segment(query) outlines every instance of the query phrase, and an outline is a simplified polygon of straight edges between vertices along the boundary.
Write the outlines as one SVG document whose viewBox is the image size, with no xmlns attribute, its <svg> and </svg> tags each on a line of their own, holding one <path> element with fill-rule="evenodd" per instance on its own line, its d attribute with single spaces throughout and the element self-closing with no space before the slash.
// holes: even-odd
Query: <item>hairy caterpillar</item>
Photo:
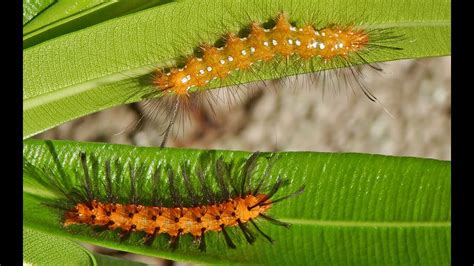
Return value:
<svg viewBox="0 0 474 266">
<path fill-rule="evenodd" d="M 390 44 L 402 36 L 396 36 L 388 29 L 366 29 L 352 25 L 339 25 L 333 24 L 318 28 L 309 24 L 298 27 L 291 23 L 287 14 L 281 12 L 277 16 L 272 27 L 266 29 L 262 23 L 254 22 L 250 24 L 246 35 L 240 36 L 234 33 L 225 34 L 223 45 L 219 46 L 204 44 L 199 47 L 197 55 L 189 55 L 182 65 L 156 70 L 152 79 L 156 93 L 171 97 L 164 102 L 163 111 L 169 121 L 168 125 L 165 129 L 161 147 L 165 146 L 167 138 L 180 110 L 191 111 L 195 110 L 203 98 L 196 94 L 213 81 L 222 82 L 229 78 L 232 73 L 238 71 L 246 71 L 256 75 L 261 64 L 272 61 L 278 64 L 292 62 L 298 67 L 309 64 L 315 72 L 323 65 L 332 64 L 341 67 L 347 67 L 348 73 L 343 73 L 341 77 L 348 86 L 358 86 L 371 101 L 376 101 L 376 97 L 367 89 L 360 79 L 360 70 L 353 68 L 354 65 L 366 64 L 375 70 L 382 71 L 379 67 L 369 64 L 365 58 L 365 54 L 381 49 L 396 50 L 401 49 Z M 204 98 L 204 102 L 211 105 L 217 100 Z"/>
<path fill-rule="evenodd" d="M 158 166 L 151 176 L 147 176 L 141 167 L 129 169 L 129 176 L 117 168 L 114 172 L 110 159 L 105 162 L 103 176 L 90 169 L 90 161 L 94 166 L 94 157 L 87 158 L 85 153 L 79 154 L 80 166 L 77 173 L 81 181 L 81 187 L 70 184 L 71 177 L 62 179 L 52 172 L 36 168 L 27 161 L 24 167 L 25 171 L 35 174 L 39 180 L 57 189 L 67 201 L 62 200 L 51 203 L 47 203 L 64 211 L 62 224 L 66 227 L 73 225 L 86 225 L 107 230 L 120 230 L 120 238 L 126 238 L 133 232 L 145 233 L 144 244 L 151 244 L 156 235 L 164 234 L 169 236 L 169 244 L 172 249 L 177 249 L 180 236 L 190 234 L 202 252 L 206 250 L 205 236 L 207 232 L 222 232 L 227 246 L 231 248 L 237 248 L 226 230 L 238 226 L 247 242 L 252 243 L 257 239 L 250 227 L 250 223 L 256 231 L 269 241 L 274 241 L 260 229 L 255 221 L 262 218 L 278 225 L 288 227 L 289 224 L 276 220 L 266 213 L 274 204 L 303 192 L 304 185 L 295 192 L 278 198 L 273 198 L 286 181 L 279 176 L 274 183 L 270 182 L 269 173 L 276 158 L 271 158 L 263 176 L 257 179 L 253 174 L 260 156 L 258 152 L 253 154 L 240 164 L 232 166 L 220 158 L 212 162 L 207 161 L 192 174 L 184 161 L 180 166 L 180 177 L 168 166 Z M 215 190 L 206 178 L 208 172 L 202 169 L 209 169 L 217 186 Z M 182 195 L 176 184 L 183 183 L 187 196 Z M 165 185 L 170 196 L 159 195 Z M 124 187 L 130 188 L 128 193 L 120 192 Z M 147 191 L 143 186 L 150 186 Z"/>
</svg>

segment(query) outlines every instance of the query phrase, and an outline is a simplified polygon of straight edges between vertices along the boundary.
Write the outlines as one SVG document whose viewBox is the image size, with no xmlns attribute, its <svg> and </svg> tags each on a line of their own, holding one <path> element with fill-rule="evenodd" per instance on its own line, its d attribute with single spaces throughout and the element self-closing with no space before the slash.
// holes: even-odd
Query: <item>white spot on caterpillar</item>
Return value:
<svg viewBox="0 0 474 266">
<path fill-rule="evenodd" d="M 250 47 L 250 52 L 253 53 L 257 50 L 253 47 Z"/>
<path fill-rule="evenodd" d="M 324 43 L 319 43 L 319 47 L 321 50 L 325 49 L 325 47 Z"/>
<path fill-rule="evenodd" d="M 319 31 L 315 31 L 315 35 L 317 36 L 321 36 L 320 35 Z"/>
<path fill-rule="evenodd" d="M 199 74 L 202 75 L 204 75 L 205 72 L 202 68 L 200 71 L 199 69 Z"/>
<path fill-rule="evenodd" d="M 208 66 L 207 69 L 208 72 L 211 72 L 213 70 L 212 67 Z"/>
<path fill-rule="evenodd" d="M 301 46 L 301 41 L 298 39 L 297 38 L 295 42 L 296 46 Z"/>
<path fill-rule="evenodd" d="M 272 42 L 273 46 L 279 45 L 278 44 L 278 42 L 274 39 L 272 39 Z"/>
<path fill-rule="evenodd" d="M 225 60 L 221 59 L 219 62 L 222 64 L 225 64 Z"/>
<path fill-rule="evenodd" d="M 313 40 L 309 43 L 311 44 L 308 44 L 307 48 L 317 48 L 318 46 L 318 42 Z"/>
<path fill-rule="evenodd" d="M 290 29 L 290 31 L 296 31 L 296 28 L 293 26 L 291 26 Z"/>
<path fill-rule="evenodd" d="M 264 29 L 264 32 L 270 32 L 270 29 Z"/>
<path fill-rule="evenodd" d="M 189 75 L 187 75 L 181 79 L 181 81 L 183 84 L 188 82 L 191 78 L 191 76 Z"/>
<path fill-rule="evenodd" d="M 200 62 L 204 60 L 201 58 L 197 58 L 197 62 L 198 61 Z"/>
<path fill-rule="evenodd" d="M 231 62 L 234 60 L 232 56 L 228 56 L 228 61 Z"/>
<path fill-rule="evenodd" d="M 247 53 L 245 49 L 241 51 L 241 54 L 245 56 L 246 54 L 247 56 Z"/>
<path fill-rule="evenodd" d="M 269 46 L 269 42 L 265 41 L 264 40 L 263 45 L 268 47 Z"/>
<path fill-rule="evenodd" d="M 288 39 L 288 41 L 287 41 L 289 45 L 292 45 L 293 44 L 293 40 L 292 39 Z"/>
<path fill-rule="evenodd" d="M 322 31 L 321 36 L 326 36 L 325 32 L 323 32 Z"/>
</svg>

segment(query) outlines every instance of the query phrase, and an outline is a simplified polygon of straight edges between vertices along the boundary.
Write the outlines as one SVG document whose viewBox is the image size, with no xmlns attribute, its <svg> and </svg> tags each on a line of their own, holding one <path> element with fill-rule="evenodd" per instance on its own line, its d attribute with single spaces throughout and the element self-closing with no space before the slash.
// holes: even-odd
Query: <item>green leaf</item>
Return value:
<svg viewBox="0 0 474 266">
<path fill-rule="evenodd" d="M 29 228 L 23 228 L 23 261 L 24 265 L 33 265 L 37 266 L 44 265 L 104 265 L 139 266 L 143 266 L 147 264 L 99 254 L 93 254 L 83 247 L 73 241 L 58 237 Z"/>
<path fill-rule="evenodd" d="M 56 1 L 53 0 L 23 0 L 23 25 L 27 24 L 29 22 L 36 16 L 41 12 L 50 6 Z"/>
<path fill-rule="evenodd" d="M 92 265 L 96 265 L 95 260 L 91 253 L 78 244 L 66 239 L 60 238 L 53 235 L 41 232 L 28 228 L 23 228 L 23 255 L 24 265 Z"/>
<path fill-rule="evenodd" d="M 125 15 L 168 2 L 171 0 L 141 0 L 127 1 L 121 0 L 117 1 L 103 0 L 62 0 L 53 5 L 51 1 L 45 1 L 41 2 L 43 12 L 27 24 L 24 21 L 23 36 L 23 47 L 27 48 L 43 41 L 99 23 L 109 19 Z M 29 1 L 28 5 L 24 6 L 24 20 L 31 17 L 38 5 L 37 1 Z M 45 5 L 50 2 L 49 6 Z"/>
<path fill-rule="evenodd" d="M 108 232 L 99 236 L 86 227 L 69 230 L 61 225 L 62 214 L 56 210 L 41 203 L 54 196 L 50 187 L 42 185 L 31 175 L 24 175 L 24 226 L 45 232 L 55 236 L 62 236 L 107 247 L 141 254 L 201 263 L 264 263 L 274 265 L 450 265 L 450 204 L 450 162 L 427 159 L 348 153 L 279 152 L 279 157 L 271 172 L 273 176 L 281 176 L 290 180 L 285 193 L 294 191 L 303 184 L 307 185 L 304 193 L 271 208 L 269 214 L 279 219 L 294 224 L 289 230 L 263 222 L 260 228 L 277 241 L 273 246 L 260 237 L 252 246 L 241 240 L 236 250 L 227 249 L 222 236 L 212 232 L 205 238 L 209 248 L 205 253 L 199 252 L 188 236 L 180 241 L 180 247 L 174 252 L 169 250 L 166 236 L 159 236 L 151 247 L 143 245 L 140 234 L 132 234 L 129 241 L 119 242 L 117 232 Z M 139 164 L 153 168 L 159 163 L 168 163 L 176 171 L 180 163 L 187 160 L 193 170 L 199 157 L 205 154 L 223 156 L 225 161 L 234 162 L 247 158 L 250 153 L 237 151 L 205 151 L 201 150 L 141 147 L 96 143 L 84 143 L 68 141 L 52 141 L 26 140 L 23 153 L 25 160 L 41 168 L 54 169 L 59 165 L 65 173 L 70 173 L 72 183 L 78 181 L 73 172 L 78 166 L 78 153 L 94 154 L 101 166 L 108 159 L 119 159 L 134 165 Z M 260 176 L 264 169 L 258 167 L 255 176 Z M 185 191 L 181 182 L 177 182 L 179 191 Z M 141 193 L 145 193 L 146 187 L 142 187 Z"/>
<path fill-rule="evenodd" d="M 51 24 L 57 23 L 65 19 L 76 16 L 82 12 L 87 12 L 94 8 L 100 8 L 101 4 L 106 4 L 107 1 L 99 0 L 76 0 L 72 1 L 55 1 L 55 5 L 50 5 L 42 10 L 42 13 L 33 20 L 23 27 L 23 34 L 26 35 L 26 40 L 29 34 L 36 31 L 47 28 L 51 26 Z M 107 2 L 111 3 L 110 1 Z"/>
<path fill-rule="evenodd" d="M 335 0 L 259 0 L 237 1 L 215 0 L 187 0 L 158 6 L 108 21 L 52 39 L 24 50 L 24 96 L 23 100 L 24 122 L 23 136 L 26 138 L 70 120 L 117 105 L 139 101 L 152 90 L 146 78 L 156 67 L 165 66 L 180 57 L 191 54 L 201 43 L 214 43 L 227 32 L 237 32 L 251 21 L 264 21 L 283 10 L 290 15 L 290 19 L 298 22 L 313 21 L 346 23 L 363 21 L 364 26 L 375 28 L 392 28 L 394 33 L 403 35 L 406 39 L 396 44 L 404 50 L 396 53 L 375 53 L 366 57 L 367 61 L 371 62 L 444 55 L 450 54 L 450 1 L 445 0 L 421 1 Z M 224 83 L 215 83 L 208 88 L 275 78 L 311 71 L 310 67 L 301 67 L 297 65 L 269 64 L 255 75 L 242 73 Z M 321 69 L 335 66 L 328 64 Z"/>
</svg>

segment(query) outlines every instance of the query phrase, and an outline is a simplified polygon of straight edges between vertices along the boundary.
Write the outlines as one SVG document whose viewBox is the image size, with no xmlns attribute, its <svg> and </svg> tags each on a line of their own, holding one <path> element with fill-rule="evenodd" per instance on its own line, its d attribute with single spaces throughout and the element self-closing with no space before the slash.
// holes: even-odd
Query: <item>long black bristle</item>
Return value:
<svg viewBox="0 0 474 266">
<path fill-rule="evenodd" d="M 180 235 L 176 236 L 174 236 L 170 237 L 169 244 L 169 246 L 173 251 L 177 249 L 179 243 L 179 239 Z"/>
<path fill-rule="evenodd" d="M 175 207 L 176 206 L 181 206 L 181 201 L 178 192 L 177 188 L 175 186 L 174 181 L 175 181 L 174 177 L 174 173 L 170 166 L 169 168 L 168 166 L 168 173 L 169 187 L 172 201 Z"/>
<path fill-rule="evenodd" d="M 283 222 L 280 221 L 276 219 L 261 213 L 260 212 L 260 216 L 263 218 L 276 225 L 281 226 L 288 228 L 292 225 L 291 224 Z"/>
<path fill-rule="evenodd" d="M 138 200 L 137 201 L 136 185 L 136 181 L 138 173 L 136 172 L 139 171 L 131 166 L 130 166 L 129 170 L 130 174 L 130 202 L 134 204 L 136 204 Z"/>
<path fill-rule="evenodd" d="M 272 168 L 278 157 L 279 156 L 271 156 L 271 158 L 269 160 L 268 165 L 260 181 L 253 192 L 252 193 L 253 195 L 257 195 L 261 188 L 264 182 L 269 176 Z"/>
<path fill-rule="evenodd" d="M 199 180 L 207 203 L 212 203 L 216 202 L 216 201 L 212 192 L 208 186 L 205 180 L 205 175 L 202 169 L 200 167 L 198 168 L 197 169 L 196 174 Z"/>
<path fill-rule="evenodd" d="M 206 250 L 205 234 L 201 234 L 201 236 L 197 237 L 197 241 L 199 242 L 199 249 L 201 252 L 205 252 Z"/>
<path fill-rule="evenodd" d="M 50 207 L 48 208 L 58 209 L 63 211 L 67 211 L 66 212 L 71 210 L 70 207 L 68 207 L 61 205 L 57 203 L 53 203 L 41 202 L 43 203 L 39 203 L 43 206 Z"/>
<path fill-rule="evenodd" d="M 253 195 L 257 195 L 259 192 L 263 184 L 265 179 L 263 177 L 259 182 L 255 189 L 252 193 Z"/>
<path fill-rule="evenodd" d="M 273 244 L 274 242 L 274 240 L 269 236 L 262 231 L 253 220 L 251 220 L 249 221 L 253 224 L 257 231 L 271 243 Z"/>
<path fill-rule="evenodd" d="M 149 246 L 151 246 L 155 237 L 155 234 L 146 234 L 146 235 L 143 240 L 144 245 Z"/>
<path fill-rule="evenodd" d="M 124 180 L 124 171 L 126 171 L 126 167 L 123 167 L 123 164 L 122 166 L 117 158 L 114 163 L 115 166 L 112 168 L 111 169 L 115 170 L 114 181 L 115 184 L 122 184 Z M 119 196 L 115 195 L 116 200 L 119 198 L 117 197 Z"/>
<path fill-rule="evenodd" d="M 383 69 L 374 65 L 370 63 L 359 53 L 355 53 L 359 58 L 360 59 L 364 62 L 364 64 L 368 65 L 368 66 L 377 71 L 383 71 Z"/>
<path fill-rule="evenodd" d="M 105 231 L 108 230 L 109 230 L 109 229 L 108 225 L 98 225 L 94 226 L 92 230 L 96 233 L 100 233 Z"/>
<path fill-rule="evenodd" d="M 255 238 L 249 229 L 242 223 L 240 219 L 237 219 L 238 224 L 246 239 L 248 243 L 252 244 L 254 243 L 256 239 Z"/>
<path fill-rule="evenodd" d="M 263 203 L 268 200 L 273 196 L 275 195 L 275 194 L 279 189 L 283 183 L 283 180 L 279 177 L 278 177 L 276 182 L 270 191 L 270 192 L 266 194 L 266 197 L 262 198 L 259 202 L 249 207 L 250 210 L 256 207 L 261 205 Z"/>
<path fill-rule="evenodd" d="M 176 120 L 179 110 L 180 103 L 179 99 L 176 99 L 176 102 L 174 107 L 173 110 L 172 116 L 169 122 L 169 124 L 168 126 L 163 133 L 163 138 L 159 148 L 161 148 L 165 147 L 168 137 L 169 133 L 171 130 Z"/>
<path fill-rule="evenodd" d="M 25 160 L 24 161 L 24 173 L 28 173 L 30 175 L 34 176 L 36 180 L 43 184 L 47 186 L 51 184 L 54 189 L 62 194 L 68 201 L 72 202 L 76 202 L 78 198 L 83 198 L 81 191 L 76 191 L 76 193 L 72 193 L 66 190 L 64 186 L 61 183 L 59 178 L 54 178 L 61 174 L 59 172 L 57 173 L 53 171 L 53 170 L 49 168 L 45 168 L 41 169 L 37 167 Z M 47 177 L 47 181 L 42 178 Z"/>
<path fill-rule="evenodd" d="M 152 177 L 152 204 L 156 206 L 161 206 L 161 201 L 158 191 L 159 193 L 159 187 L 161 175 L 161 165 L 159 165 L 154 173 Z"/>
<path fill-rule="evenodd" d="M 189 178 L 188 169 L 186 164 L 182 164 L 181 167 L 184 183 L 186 189 L 188 193 L 191 200 L 192 205 L 195 206 L 198 204 L 196 196 L 190 180 Z"/>
<path fill-rule="evenodd" d="M 267 195 L 267 199 L 269 199 L 274 196 L 282 185 L 283 183 L 283 179 L 279 176 L 278 176 L 276 181 L 274 185 L 270 191 L 270 192 L 265 195 Z"/>
<path fill-rule="evenodd" d="M 246 194 L 246 191 L 247 183 L 250 182 L 250 179 L 254 169 L 255 169 L 256 165 L 257 159 L 260 153 L 258 151 L 251 154 L 251 155 L 247 160 L 245 163 L 243 170 L 243 175 L 244 175 L 242 180 L 241 189 L 240 195 L 242 196 Z"/>
<path fill-rule="evenodd" d="M 236 247 L 234 243 L 232 241 L 226 230 L 224 225 L 223 224 L 220 226 L 224 235 L 225 240 L 227 245 L 228 245 L 228 247 L 232 249 L 236 249 Z"/>
<path fill-rule="evenodd" d="M 87 161 L 86 154 L 83 152 L 81 152 L 80 155 L 81 163 L 83 171 L 84 177 L 84 181 L 86 196 L 88 201 L 91 202 L 95 197 L 93 193 L 91 181 L 87 165 Z"/>
<path fill-rule="evenodd" d="M 129 238 L 131 234 L 131 230 L 125 231 L 127 230 L 122 230 L 119 234 L 119 241 L 121 241 L 121 242 L 126 240 L 129 239 Z"/>
<path fill-rule="evenodd" d="M 219 158 L 216 162 L 216 178 L 221 191 L 223 194 L 223 198 L 227 199 L 230 198 L 230 194 L 229 193 L 228 188 L 225 182 L 225 177 L 228 177 L 228 170 L 222 158 Z"/>
<path fill-rule="evenodd" d="M 272 201 L 267 203 L 263 203 L 257 206 L 263 206 L 271 204 L 274 204 L 281 201 L 298 195 L 304 192 L 305 185 L 304 187 L 304 185 L 299 188 L 299 189 L 292 193 L 286 196 L 273 200 Z"/>
<path fill-rule="evenodd" d="M 108 202 L 114 202 L 113 187 L 112 177 L 110 164 L 110 160 L 106 160 L 105 165 L 105 187 L 106 195 Z"/>
<path fill-rule="evenodd" d="M 98 196 L 98 194 L 99 182 L 98 184 L 99 178 L 98 179 L 99 173 L 99 163 L 96 157 L 95 156 L 91 156 L 89 157 L 91 164 L 92 168 L 92 172 L 90 173 L 91 189 L 93 196 L 94 194 L 95 200 Z"/>
</svg>

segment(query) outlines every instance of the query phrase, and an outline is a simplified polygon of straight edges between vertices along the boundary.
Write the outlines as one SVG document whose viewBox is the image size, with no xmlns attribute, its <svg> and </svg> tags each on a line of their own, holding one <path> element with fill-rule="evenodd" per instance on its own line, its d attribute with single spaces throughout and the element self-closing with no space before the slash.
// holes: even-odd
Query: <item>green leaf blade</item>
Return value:
<svg viewBox="0 0 474 266">
<path fill-rule="evenodd" d="M 143 95 L 150 92 L 151 88 L 143 84 L 143 75 L 150 73 L 157 67 L 165 66 L 180 57 L 192 54 L 193 50 L 203 43 L 214 43 L 227 32 L 236 32 L 253 20 L 260 21 L 274 16 L 283 9 L 290 14 L 290 19 L 301 22 L 308 21 L 314 22 L 316 13 L 318 21 L 332 21 L 348 23 L 353 22 L 362 17 L 365 25 L 373 27 L 392 28 L 395 33 L 407 37 L 399 46 L 404 50 L 400 53 L 375 54 L 367 58 L 367 62 L 376 62 L 412 58 L 446 55 L 450 54 L 450 2 L 443 0 L 433 0 L 427 4 L 423 1 L 410 1 L 384 2 L 372 0 L 337 1 L 328 0 L 320 1 L 297 0 L 293 1 L 274 0 L 232 1 L 217 0 L 190 1 L 173 2 L 115 19 L 47 41 L 24 50 L 24 138 L 34 135 L 52 127 L 75 118 L 121 104 L 139 101 Z M 275 70 L 275 66 L 262 67 L 258 77 L 241 73 L 234 80 L 244 83 L 262 79 L 271 79 L 308 72 L 311 70 L 294 67 Z M 48 118 L 43 121 L 36 120 L 35 113 L 40 113 Z M 233 85 L 230 80 L 225 85 Z"/>
<path fill-rule="evenodd" d="M 57 211 L 41 207 L 41 202 L 45 197 L 28 175 L 24 177 L 25 217 L 24 225 L 45 232 L 116 249 L 177 260 L 193 261 L 200 263 L 264 263 L 279 265 L 296 264 L 329 265 L 450 265 L 450 162 L 427 159 L 348 153 L 282 152 L 271 173 L 289 179 L 291 183 L 284 189 L 286 194 L 305 184 L 305 192 L 297 197 L 282 202 L 272 207 L 269 215 L 294 224 L 289 230 L 263 222 L 258 226 L 278 242 L 271 246 L 260 236 L 252 246 L 240 239 L 236 250 L 227 249 L 221 235 L 210 232 L 207 237 L 208 251 L 202 254 L 193 244 L 190 237 L 182 238 L 179 249 L 173 252 L 168 249 L 166 237 L 159 236 L 152 247 L 143 246 L 140 236 L 134 236 L 130 242 L 119 243 L 115 231 L 99 237 L 90 236 L 90 230 L 78 230 L 72 234 L 63 228 L 59 222 L 61 218 Z M 189 160 L 192 168 L 198 157 L 204 153 L 222 155 L 225 160 L 235 161 L 249 156 L 246 152 L 165 149 L 96 143 L 81 143 L 66 141 L 49 141 L 27 140 L 24 146 L 24 157 L 33 164 L 53 169 L 58 162 L 67 172 L 77 167 L 77 155 L 79 151 L 95 155 L 102 164 L 107 158 L 120 158 L 147 165 L 159 162 L 168 163 L 176 170 L 182 160 Z M 239 239 L 239 230 L 232 230 L 234 239 Z"/>
<path fill-rule="evenodd" d="M 91 253 L 76 243 L 66 239 L 56 237 L 52 235 L 41 232 L 28 228 L 23 228 L 23 257 L 24 265 L 71 265 L 72 262 L 75 265 L 96 265 L 95 259 Z"/>
<path fill-rule="evenodd" d="M 28 5 L 24 5 L 23 47 L 27 48 L 47 40 L 100 23 L 109 19 L 126 15 L 154 6 L 160 5 L 168 2 L 172 0 L 141 0 L 129 1 L 76 0 L 72 1 L 60 1 L 54 5 L 45 6 L 45 1 L 43 1 L 43 10 L 36 11 L 38 4 L 31 1 Z M 45 11 L 32 20 L 32 15 L 36 15 L 40 11 Z M 24 22 L 28 20 L 28 25 Z"/>
<path fill-rule="evenodd" d="M 28 23 L 40 13 L 44 10 L 51 6 L 56 1 L 52 0 L 23 0 L 23 24 L 24 26 Z"/>
</svg>

